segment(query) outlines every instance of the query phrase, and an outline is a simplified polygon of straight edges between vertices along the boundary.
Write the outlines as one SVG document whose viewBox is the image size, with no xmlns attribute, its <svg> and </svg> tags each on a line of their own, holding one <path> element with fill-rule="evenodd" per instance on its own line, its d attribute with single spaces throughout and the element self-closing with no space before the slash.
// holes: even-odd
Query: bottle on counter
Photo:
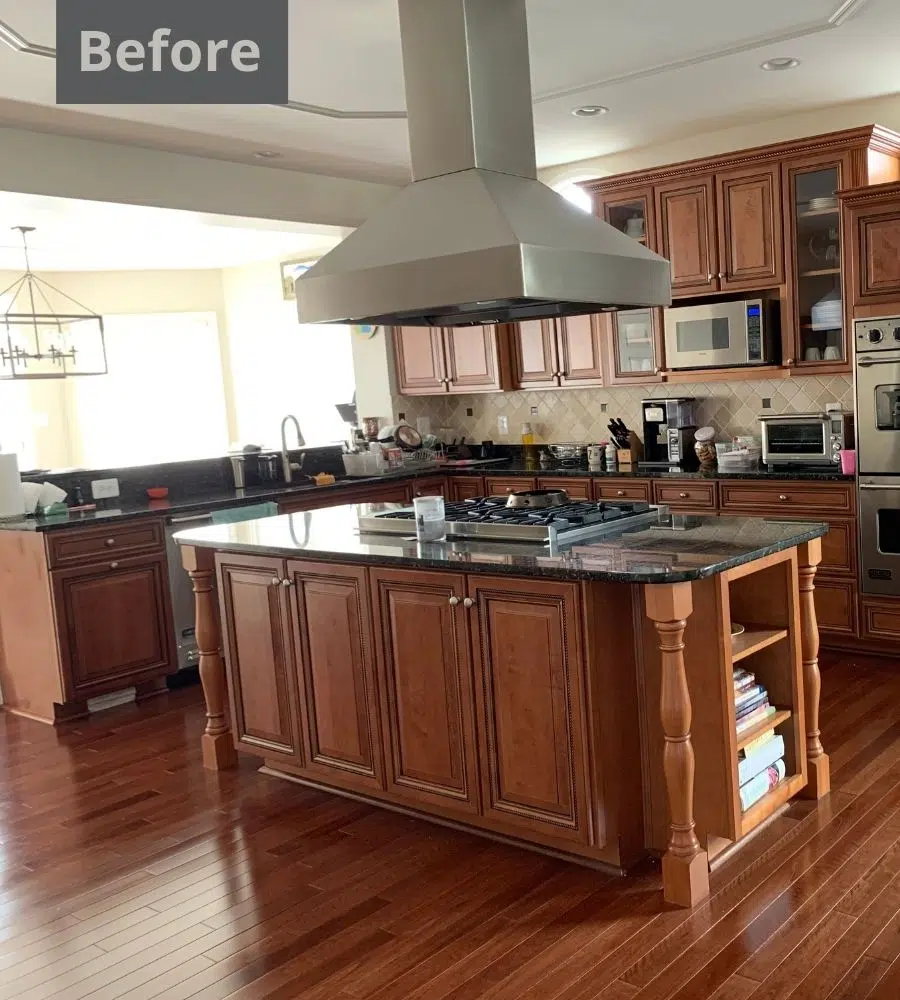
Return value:
<svg viewBox="0 0 900 1000">
<path fill-rule="evenodd" d="M 618 463 L 617 454 L 617 450 L 614 444 L 611 441 L 607 443 L 605 451 L 606 469 L 608 472 L 617 471 Z"/>
<path fill-rule="evenodd" d="M 534 445 L 534 435 L 532 425 L 526 422 L 522 424 L 521 433 L 521 441 L 523 446 L 529 446 Z"/>
</svg>

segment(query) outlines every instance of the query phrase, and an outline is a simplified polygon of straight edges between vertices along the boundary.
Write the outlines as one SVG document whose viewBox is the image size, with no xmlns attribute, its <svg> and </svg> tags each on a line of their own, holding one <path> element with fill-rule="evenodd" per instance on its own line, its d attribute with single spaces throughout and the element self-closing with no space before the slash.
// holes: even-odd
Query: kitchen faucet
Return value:
<svg viewBox="0 0 900 1000">
<path fill-rule="evenodd" d="M 303 448 L 306 444 L 297 417 L 289 414 L 283 419 L 281 427 L 281 441 L 282 447 L 281 456 L 284 481 L 290 484 L 293 480 L 293 472 L 302 470 L 303 459 L 302 455 L 300 463 L 292 463 L 288 449 L 286 433 L 288 423 L 292 422 L 296 430 L 297 448 Z"/>
</svg>

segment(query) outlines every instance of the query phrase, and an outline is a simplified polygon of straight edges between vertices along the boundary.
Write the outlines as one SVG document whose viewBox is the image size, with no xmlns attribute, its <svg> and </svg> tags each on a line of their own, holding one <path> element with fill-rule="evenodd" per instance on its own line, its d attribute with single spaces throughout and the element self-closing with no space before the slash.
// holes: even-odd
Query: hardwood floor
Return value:
<svg viewBox="0 0 900 1000">
<path fill-rule="evenodd" d="M 0 1000 L 221 1000 L 552 1000 L 898 1000 L 900 981 L 900 662 L 824 657 L 822 730 L 832 766 L 833 793 L 819 805 L 799 803 L 711 875 L 712 897 L 692 912 L 664 906 L 655 870 L 622 880 L 258 775 L 247 758 L 238 771 L 214 774 L 201 769 L 198 741 L 204 719 L 196 689 L 174 693 L 167 699 L 119 709 L 56 730 L 7 715 L 0 718 Z"/>
</svg>

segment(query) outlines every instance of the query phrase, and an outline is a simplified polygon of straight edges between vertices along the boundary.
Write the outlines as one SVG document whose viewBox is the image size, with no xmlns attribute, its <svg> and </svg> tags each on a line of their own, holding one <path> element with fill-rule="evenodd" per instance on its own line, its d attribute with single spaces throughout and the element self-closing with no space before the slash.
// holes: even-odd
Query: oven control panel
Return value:
<svg viewBox="0 0 900 1000">
<path fill-rule="evenodd" d="M 900 351 L 900 316 L 873 319 L 857 320 L 855 324 L 855 337 L 857 353 L 869 353 L 881 351 Z"/>
</svg>

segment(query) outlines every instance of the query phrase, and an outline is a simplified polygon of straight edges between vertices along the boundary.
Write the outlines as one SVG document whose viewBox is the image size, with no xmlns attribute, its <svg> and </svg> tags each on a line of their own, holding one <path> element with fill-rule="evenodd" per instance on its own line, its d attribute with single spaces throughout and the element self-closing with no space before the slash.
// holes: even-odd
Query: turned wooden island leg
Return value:
<svg viewBox="0 0 900 1000">
<path fill-rule="evenodd" d="M 693 813 L 695 763 L 690 731 L 692 712 L 683 652 L 686 621 L 693 609 L 691 583 L 646 585 L 645 590 L 646 610 L 658 633 L 662 675 L 660 713 L 665 740 L 664 770 L 671 822 L 668 847 L 662 861 L 663 890 L 666 901 L 683 906 L 694 906 L 709 896 L 708 857 L 696 837 Z"/>
<path fill-rule="evenodd" d="M 820 799 L 830 792 L 830 763 L 820 738 L 819 715 L 821 680 L 818 663 L 819 643 L 819 634 L 814 599 L 814 578 L 821 560 L 821 539 L 816 539 L 798 547 L 801 635 L 808 772 L 808 784 L 801 794 L 807 798 Z"/>
<path fill-rule="evenodd" d="M 184 546 L 182 550 L 183 563 L 192 580 L 195 599 L 195 629 L 199 655 L 199 671 L 206 704 L 207 724 L 202 740 L 203 767 L 212 770 L 224 770 L 237 766 L 237 755 L 226 711 L 226 686 L 225 669 L 221 651 L 221 638 L 215 588 L 215 559 L 213 550 Z"/>
</svg>

